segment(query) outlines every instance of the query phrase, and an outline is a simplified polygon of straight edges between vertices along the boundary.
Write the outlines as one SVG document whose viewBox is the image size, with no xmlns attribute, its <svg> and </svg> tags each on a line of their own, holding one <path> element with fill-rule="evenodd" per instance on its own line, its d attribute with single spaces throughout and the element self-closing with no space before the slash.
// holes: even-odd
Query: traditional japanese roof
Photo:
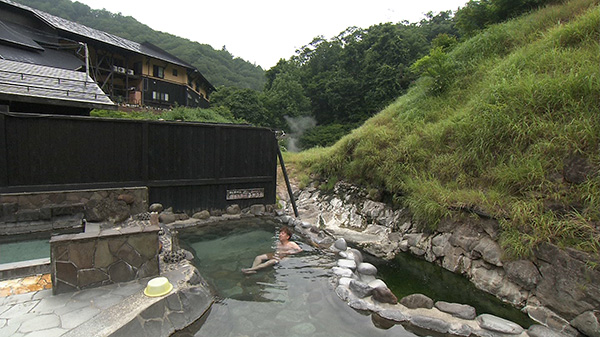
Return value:
<svg viewBox="0 0 600 337">
<path fill-rule="evenodd" d="M 72 70 L 82 69 L 86 64 L 72 53 L 64 51 L 65 45 L 59 45 L 58 36 L 52 36 L 40 31 L 21 25 L 5 21 L 0 18 L 0 58 L 15 61 L 55 67 Z M 72 48 L 79 47 L 77 43 L 73 42 Z"/>
<path fill-rule="evenodd" d="M 51 104 L 95 108 L 109 108 L 115 105 L 93 80 L 92 78 L 82 72 L 14 61 L 0 59 L 0 99 L 37 103 Z"/>
<path fill-rule="evenodd" d="M 188 68 L 195 69 L 195 67 L 166 52 L 155 46 L 148 44 L 141 44 L 106 32 L 91 28 L 81 24 L 67 20 L 33 8 L 8 0 L 0 0 L 2 2 L 20 8 L 29 12 L 54 29 L 60 30 L 114 46 L 134 52 L 182 66 Z"/>
<path fill-rule="evenodd" d="M 17 25 L 0 20 L 0 40 L 8 44 L 13 45 L 32 50 L 41 51 L 45 49 L 34 41 L 28 34 L 24 34 L 23 29 L 20 29 L 19 25 Z"/>
</svg>

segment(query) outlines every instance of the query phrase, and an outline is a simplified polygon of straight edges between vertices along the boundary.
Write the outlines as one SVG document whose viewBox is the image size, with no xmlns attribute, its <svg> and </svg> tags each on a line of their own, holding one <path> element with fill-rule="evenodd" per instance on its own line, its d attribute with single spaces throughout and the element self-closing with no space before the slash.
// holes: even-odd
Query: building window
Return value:
<svg viewBox="0 0 600 337">
<path fill-rule="evenodd" d="M 154 65 L 153 68 L 153 76 L 159 78 L 164 78 L 164 67 L 162 67 Z"/>
<path fill-rule="evenodd" d="M 152 100 L 157 101 L 159 101 L 168 102 L 170 97 L 168 93 L 164 93 L 155 91 L 152 91 Z"/>
<path fill-rule="evenodd" d="M 174 77 L 177 77 L 178 76 L 178 72 L 177 69 L 173 69 L 172 73 Z"/>
</svg>

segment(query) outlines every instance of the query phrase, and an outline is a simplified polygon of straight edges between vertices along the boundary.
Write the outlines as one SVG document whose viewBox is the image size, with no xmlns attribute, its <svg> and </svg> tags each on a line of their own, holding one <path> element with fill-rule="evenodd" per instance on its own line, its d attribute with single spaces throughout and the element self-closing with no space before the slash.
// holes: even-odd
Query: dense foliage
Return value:
<svg viewBox="0 0 600 337">
<path fill-rule="evenodd" d="M 316 125 L 301 133 L 296 144 L 305 149 L 316 146 L 328 146 L 402 95 L 417 78 L 427 82 L 428 91 L 433 94 L 441 94 L 453 83 L 455 66 L 449 60 L 447 55 L 463 37 L 469 37 L 492 24 L 505 21 L 538 7 L 550 3 L 555 0 L 483 0 L 479 1 L 471 0 L 453 16 L 450 11 L 441 12 L 436 15 L 429 13 L 418 23 L 385 23 L 365 28 L 349 27 L 337 36 L 328 40 L 321 36 L 298 50 L 296 54 L 287 60 L 281 59 L 279 63 L 266 72 L 266 84 L 262 93 L 256 93 L 251 105 L 246 106 L 248 115 L 238 115 L 255 124 L 285 129 L 294 132 L 297 118 L 313 117 Z M 239 96 L 233 88 L 221 93 L 213 102 L 238 111 L 243 110 L 235 99 L 223 99 L 228 95 Z M 255 118 L 258 112 L 267 118 Z"/>
<path fill-rule="evenodd" d="M 501 228 L 501 243 L 510 256 L 529 256 L 538 243 L 547 242 L 591 252 L 600 251 L 600 95 L 600 53 L 600 13 L 597 0 L 572 0 L 546 7 L 505 23 L 492 25 L 460 43 L 443 48 L 443 43 L 436 45 L 426 59 L 417 64 L 423 75 L 407 93 L 331 147 L 306 151 L 296 156 L 289 155 L 286 161 L 306 168 L 326 181 L 342 179 L 389 192 L 398 206 L 409 208 L 418 224 L 434 229 L 443 218 L 470 213 L 483 214 L 499 220 Z"/>
<path fill-rule="evenodd" d="M 112 118 L 119 118 L 139 120 L 158 120 L 179 121 L 192 122 L 215 123 L 238 124 L 247 124 L 247 122 L 241 119 L 235 118 L 231 112 L 227 109 L 218 107 L 217 108 L 205 109 L 181 107 L 177 107 L 170 110 L 151 110 L 153 109 L 130 111 L 132 112 L 109 110 L 94 110 L 89 114 L 93 117 Z"/>
<path fill-rule="evenodd" d="M 457 27 L 464 36 L 472 36 L 480 30 L 485 28 L 492 24 L 499 23 L 518 16 L 525 12 L 538 8 L 543 5 L 559 2 L 557 0 L 470 0 L 467 4 L 456 13 L 455 19 Z"/>
<path fill-rule="evenodd" d="M 235 57 L 225 49 L 215 50 L 209 45 L 203 44 L 162 32 L 157 31 L 139 22 L 130 16 L 124 16 L 119 13 L 115 14 L 105 10 L 95 10 L 84 4 L 67 0 L 15 0 L 23 4 L 72 21 L 140 43 L 149 42 L 159 47 L 196 67 L 214 86 L 232 86 L 240 88 L 248 88 L 261 91 L 265 82 L 264 71 L 261 67 L 252 64 L 242 59 Z M 195 29 L 195 25 L 190 25 L 190 29 Z"/>
<path fill-rule="evenodd" d="M 401 22 L 396 24 L 386 23 L 372 26 L 367 29 L 349 27 L 337 36 L 328 40 L 321 36 L 298 50 L 296 54 L 287 60 L 283 59 L 266 72 L 266 84 L 262 93 L 257 93 L 249 112 L 252 116 L 243 115 L 248 121 L 261 125 L 282 128 L 291 131 L 294 117 L 312 116 L 318 126 L 303 134 L 299 143 L 303 148 L 331 145 L 350 130 L 372 116 L 405 92 L 416 76 L 408 67 L 428 52 L 432 41 L 440 34 L 456 38 L 457 34 L 451 14 L 448 10 L 435 15 L 430 13 L 418 23 Z M 241 110 L 233 106 L 236 99 L 224 98 L 242 90 L 230 89 L 213 95 L 213 104 Z M 258 119 L 254 117 L 259 110 L 268 118 Z"/>
</svg>

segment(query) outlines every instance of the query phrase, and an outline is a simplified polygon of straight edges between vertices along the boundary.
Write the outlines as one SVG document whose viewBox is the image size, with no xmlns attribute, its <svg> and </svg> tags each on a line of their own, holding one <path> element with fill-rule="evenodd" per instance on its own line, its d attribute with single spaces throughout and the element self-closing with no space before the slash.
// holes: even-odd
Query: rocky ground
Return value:
<svg viewBox="0 0 600 337">
<path fill-rule="evenodd" d="M 561 336 L 600 336 L 600 268 L 593 267 L 600 264 L 600 258 L 571 249 L 562 249 L 549 243 L 540 245 L 532 259 L 514 261 L 506 260 L 498 243 L 499 225 L 494 220 L 469 216 L 444 220 L 436 231 L 423 231 L 412 223 L 409 212 L 403 209 L 393 209 L 383 202 L 372 200 L 367 192 L 358 187 L 342 182 L 336 184 L 333 192 L 324 193 L 313 185 L 301 190 L 292 176 L 291 181 L 301 221 L 323 230 L 338 238 L 342 238 L 368 252 L 379 257 L 390 259 L 400 252 L 409 252 L 453 272 L 463 274 L 479 288 L 521 308 L 543 327 L 548 327 Z M 278 197 L 288 214 L 293 214 L 284 180 L 279 178 Z"/>
</svg>

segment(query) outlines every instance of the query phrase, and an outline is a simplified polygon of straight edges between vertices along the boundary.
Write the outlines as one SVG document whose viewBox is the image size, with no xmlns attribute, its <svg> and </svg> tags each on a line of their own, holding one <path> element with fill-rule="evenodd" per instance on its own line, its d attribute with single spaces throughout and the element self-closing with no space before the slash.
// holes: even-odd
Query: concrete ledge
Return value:
<svg viewBox="0 0 600 337">
<path fill-rule="evenodd" d="M 158 255 L 159 251 L 158 234 L 160 229 L 158 225 L 152 225 L 147 221 L 140 221 L 124 227 L 115 227 L 98 231 L 87 231 L 83 233 L 54 236 L 50 240 L 50 247 L 51 253 L 53 294 L 57 294 L 98 287 L 114 283 L 120 283 L 159 275 L 159 266 Z"/>
<path fill-rule="evenodd" d="M 47 274 L 51 272 L 51 265 L 50 258 L 43 258 L 39 259 L 24 261 L 10 263 L 0 264 L 0 280 L 7 280 L 12 279 L 41 274 Z"/>
<path fill-rule="evenodd" d="M 196 268 L 189 264 L 163 274 L 174 286 L 173 290 L 167 295 L 160 297 L 147 297 L 141 290 L 117 304 L 103 311 L 92 319 L 61 336 L 65 337 L 86 336 L 90 337 L 113 336 L 135 337 L 155 336 L 168 337 L 174 332 L 182 329 L 199 319 L 212 305 L 214 301 L 208 286 L 198 272 Z"/>
</svg>

